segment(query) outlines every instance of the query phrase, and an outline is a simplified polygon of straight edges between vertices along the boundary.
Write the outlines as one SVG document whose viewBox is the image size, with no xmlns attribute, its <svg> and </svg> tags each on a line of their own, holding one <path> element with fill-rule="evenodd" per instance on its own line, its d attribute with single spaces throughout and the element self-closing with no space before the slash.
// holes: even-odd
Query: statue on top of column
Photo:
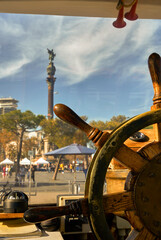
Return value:
<svg viewBox="0 0 161 240">
<path fill-rule="evenodd" d="M 52 48 L 52 50 L 46 49 L 48 50 L 49 58 L 50 62 L 49 60 L 49 64 L 47 68 L 47 72 L 49 76 L 54 76 L 56 69 L 53 62 L 54 58 L 56 55 L 56 53 L 55 55 Z"/>
<path fill-rule="evenodd" d="M 53 50 L 54 49 L 50 50 L 47 48 L 49 55 L 49 59 L 51 63 L 53 61 L 55 56 L 57 55 L 55 54 L 54 54 Z"/>
</svg>

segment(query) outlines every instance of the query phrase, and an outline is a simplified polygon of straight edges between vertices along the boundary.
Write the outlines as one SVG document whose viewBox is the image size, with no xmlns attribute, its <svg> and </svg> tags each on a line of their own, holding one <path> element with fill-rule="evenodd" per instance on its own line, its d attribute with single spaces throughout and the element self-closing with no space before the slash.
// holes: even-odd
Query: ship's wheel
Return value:
<svg viewBox="0 0 161 240">
<path fill-rule="evenodd" d="M 149 67 L 154 87 L 153 110 L 137 116 L 129 120 L 121 125 L 110 134 L 107 132 L 104 133 L 97 129 L 93 128 L 82 120 L 69 108 L 62 104 L 55 105 L 54 110 L 57 116 L 82 130 L 87 134 L 88 138 L 94 142 L 98 148 L 88 171 L 85 190 L 85 196 L 88 200 L 89 219 L 93 232 L 98 240 L 113 240 L 113 237 L 108 226 L 105 213 L 110 213 L 117 214 L 121 211 L 125 211 L 126 218 L 137 232 L 137 237 L 132 230 L 128 240 L 157 240 L 161 239 L 161 144 L 160 139 L 161 107 L 161 63 L 160 56 L 154 52 L 149 58 Z M 103 189 L 106 173 L 111 160 L 114 157 L 131 171 L 130 172 L 126 180 L 126 190 L 122 192 L 108 195 L 108 201 L 105 202 L 103 196 Z M 146 145 L 137 152 L 124 145 L 125 140 L 131 136 L 136 132 L 154 123 L 157 128 L 157 141 Z"/>
<path fill-rule="evenodd" d="M 111 200 L 106 204 L 110 205 L 111 213 L 124 210 L 127 216 L 127 217 L 134 229 L 137 229 L 139 233 L 135 239 L 139 240 L 146 239 L 161 239 L 161 195 L 160 191 L 161 187 L 161 143 L 155 142 L 147 145 L 137 152 L 134 152 L 123 145 L 124 140 L 137 130 L 141 130 L 137 126 L 138 122 L 141 129 L 146 126 L 147 116 L 151 121 L 153 123 L 157 121 L 152 119 L 157 112 L 158 117 L 157 122 L 160 122 L 161 118 L 160 116 L 161 110 L 147 113 L 143 116 L 139 116 L 131 121 L 128 122 L 119 129 L 113 132 L 100 151 L 95 159 L 90 175 L 90 179 L 88 189 L 88 197 L 90 213 L 89 217 L 94 232 L 97 238 L 102 240 L 109 239 L 113 239 L 109 231 L 104 212 L 103 197 L 102 198 L 104 180 L 108 166 L 112 158 L 117 155 L 118 160 L 129 168 L 131 168 L 131 172 L 127 179 L 128 189 L 121 193 L 111 195 Z M 135 169 L 134 171 L 133 164 L 135 164 Z"/>
</svg>

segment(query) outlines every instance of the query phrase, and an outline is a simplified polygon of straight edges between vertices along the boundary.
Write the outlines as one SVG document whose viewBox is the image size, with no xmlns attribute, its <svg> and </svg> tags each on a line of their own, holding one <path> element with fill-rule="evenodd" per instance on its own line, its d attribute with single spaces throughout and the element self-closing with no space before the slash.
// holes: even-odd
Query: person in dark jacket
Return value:
<svg viewBox="0 0 161 240">
<path fill-rule="evenodd" d="M 35 182 L 35 169 L 33 165 L 31 167 L 31 178 L 33 181 L 34 184 Z"/>
</svg>

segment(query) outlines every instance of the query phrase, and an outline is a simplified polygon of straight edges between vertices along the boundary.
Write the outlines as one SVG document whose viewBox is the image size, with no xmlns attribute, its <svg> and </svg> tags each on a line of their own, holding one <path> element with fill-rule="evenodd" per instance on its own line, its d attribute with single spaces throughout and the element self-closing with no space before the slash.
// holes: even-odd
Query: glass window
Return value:
<svg viewBox="0 0 161 240">
<path fill-rule="evenodd" d="M 161 53 L 160 34 L 161 29 L 160 20 L 138 20 L 134 22 L 129 21 L 126 27 L 122 29 L 117 29 L 112 26 L 114 19 L 100 18 L 74 17 L 38 15 L 9 14 L 0 13 L 0 114 L 5 114 L 11 110 L 17 109 L 24 113 L 29 110 L 36 116 L 43 115 L 47 120 L 49 116 L 49 105 L 52 106 L 51 99 L 53 99 L 53 104 L 62 103 L 68 106 L 72 109 L 88 123 L 99 126 L 101 130 L 113 130 L 113 118 L 122 115 L 124 120 L 149 110 L 152 104 L 153 90 L 147 62 L 149 55 L 154 52 Z M 29 195 L 31 204 L 46 203 L 56 203 L 57 195 L 73 193 L 83 194 L 86 175 L 86 171 L 93 155 L 84 154 L 62 155 L 46 156 L 45 153 L 74 144 L 79 144 L 94 149 L 94 147 L 81 132 L 60 121 L 54 113 L 52 121 L 48 121 L 48 125 L 43 124 L 43 132 L 41 127 L 28 126 L 24 132 L 20 161 L 26 158 L 26 164 L 21 164 L 17 174 L 17 182 L 15 186 L 16 161 L 21 129 L 17 129 L 17 135 L 11 131 L 11 135 L 2 127 L 0 161 L 8 159 L 14 162 L 1 165 L 0 183 L 2 187 L 7 181 L 12 188 L 21 190 Z M 49 71 L 53 70 L 53 90 L 51 86 Z M 34 163 L 39 159 L 43 161 L 38 164 Z"/>
</svg>

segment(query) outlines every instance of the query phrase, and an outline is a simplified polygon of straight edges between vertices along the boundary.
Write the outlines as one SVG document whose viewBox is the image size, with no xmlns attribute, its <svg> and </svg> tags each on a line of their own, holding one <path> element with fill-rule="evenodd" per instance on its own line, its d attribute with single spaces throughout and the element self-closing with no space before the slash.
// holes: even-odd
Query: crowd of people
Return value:
<svg viewBox="0 0 161 240">
<path fill-rule="evenodd" d="M 88 162 L 85 160 L 84 160 L 82 165 L 80 166 L 82 167 L 76 167 L 74 160 L 73 163 L 71 163 L 68 165 L 63 166 L 65 165 L 62 163 L 59 165 L 59 172 L 64 173 L 64 170 L 66 170 L 71 172 L 78 171 L 82 170 L 84 173 L 85 175 L 85 179 L 87 174 L 88 168 Z"/>
<path fill-rule="evenodd" d="M 2 169 L 2 177 L 4 178 L 13 176 L 12 175 L 12 166 L 8 165 L 7 166 L 3 166 Z"/>
<path fill-rule="evenodd" d="M 22 166 L 20 166 L 20 168 L 18 176 L 19 184 L 23 186 L 25 183 L 25 179 L 27 175 L 27 178 L 28 182 L 30 179 L 35 185 L 35 168 L 32 164 L 30 169 L 30 167 Z"/>
<path fill-rule="evenodd" d="M 27 178 L 28 182 L 30 179 L 34 184 L 35 182 L 35 172 L 36 170 L 40 171 L 43 169 L 39 167 L 41 166 L 37 166 L 31 165 L 31 167 L 26 165 L 21 165 L 19 168 L 19 172 L 17 177 L 20 185 L 24 185 Z M 11 165 L 5 165 L 7 166 L 2 166 L 1 170 L 2 172 L 2 178 L 4 179 L 7 177 L 11 178 L 13 171 L 13 166 Z M 59 172 L 64 173 L 64 169 L 65 170 L 72 172 L 77 171 L 77 169 L 74 163 L 70 163 L 69 165 L 65 165 L 65 167 L 63 163 L 61 163 L 58 170 Z M 44 166 L 43 170 L 45 170 L 49 172 L 54 172 L 55 170 L 55 166 L 52 162 L 51 164 L 47 165 Z M 85 160 L 84 159 L 82 169 L 86 178 L 88 168 L 87 161 Z"/>
<path fill-rule="evenodd" d="M 18 181 L 20 185 L 24 185 L 25 183 L 26 177 L 29 182 L 30 178 L 32 182 L 35 183 L 35 168 L 32 164 L 31 168 L 27 166 L 20 166 L 18 175 L 17 178 L 18 176 Z M 2 167 L 2 178 L 4 179 L 9 177 L 10 178 L 12 176 L 13 168 L 12 166 L 8 165 Z M 31 172 L 31 177 L 30 175 Z"/>
</svg>

